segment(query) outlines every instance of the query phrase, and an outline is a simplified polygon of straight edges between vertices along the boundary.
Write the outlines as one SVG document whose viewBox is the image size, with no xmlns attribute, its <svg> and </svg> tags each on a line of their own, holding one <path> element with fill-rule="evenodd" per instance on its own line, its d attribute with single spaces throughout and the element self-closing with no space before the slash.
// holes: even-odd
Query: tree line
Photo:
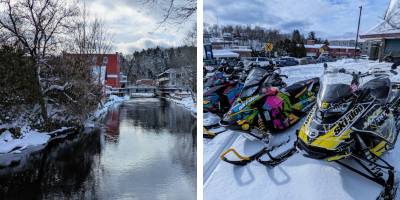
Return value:
<svg viewBox="0 0 400 200">
<path fill-rule="evenodd" d="M 187 45 L 179 47 L 163 48 L 158 47 L 146 49 L 141 51 L 137 51 L 131 54 L 123 56 L 122 65 L 122 71 L 127 75 L 129 83 L 134 83 L 140 79 L 157 79 L 157 76 L 168 69 L 173 68 L 182 68 L 186 75 L 181 78 L 187 81 L 189 80 L 193 80 L 187 83 L 191 87 L 193 91 L 196 91 L 196 52 L 197 50 L 195 46 L 185 46 Z"/>
<path fill-rule="evenodd" d="M 276 29 L 268 29 L 258 26 L 254 26 L 246 25 L 248 26 L 236 25 L 216 25 L 204 24 L 204 34 L 213 37 L 221 37 L 225 33 L 230 33 L 233 39 L 239 42 L 239 45 L 247 45 L 253 48 L 258 44 L 261 49 L 263 44 L 268 42 L 274 44 L 273 51 L 278 53 L 278 55 L 287 55 L 297 57 L 302 57 L 306 56 L 306 50 L 304 46 L 306 44 L 306 40 L 315 40 L 315 44 L 329 44 L 329 40 L 318 37 L 314 31 L 305 34 L 296 29 L 291 33 L 284 33 Z M 265 52 L 255 52 L 254 50 L 254 54 L 265 55 Z"/>
</svg>

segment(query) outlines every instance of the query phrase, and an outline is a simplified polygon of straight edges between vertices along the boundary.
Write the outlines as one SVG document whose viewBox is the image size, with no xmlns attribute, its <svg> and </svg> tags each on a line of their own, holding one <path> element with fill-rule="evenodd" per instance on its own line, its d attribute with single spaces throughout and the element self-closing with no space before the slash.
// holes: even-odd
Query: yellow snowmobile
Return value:
<svg viewBox="0 0 400 200">
<path fill-rule="evenodd" d="M 393 149 L 398 136 L 400 126 L 400 83 L 389 80 L 390 73 L 397 74 L 394 70 L 388 71 L 377 69 L 364 73 L 342 69 L 337 69 L 329 71 L 326 66 L 319 94 L 317 99 L 317 103 L 308 115 L 304 123 L 298 131 L 294 148 L 287 150 L 277 156 L 272 156 L 271 152 L 275 150 L 266 147 L 254 155 L 250 156 L 243 156 L 231 148 L 220 157 L 225 161 L 239 165 L 244 165 L 255 160 L 267 166 L 275 166 L 299 151 L 305 156 L 316 159 L 323 159 L 329 161 L 334 161 L 356 173 L 384 187 L 383 191 L 377 199 L 389 200 L 395 198 L 397 187 L 394 167 L 381 157 L 384 152 Z M 240 160 L 228 160 L 226 156 L 229 152 L 233 152 Z M 355 160 L 356 165 L 350 165 L 343 161 L 351 158 Z"/>
</svg>

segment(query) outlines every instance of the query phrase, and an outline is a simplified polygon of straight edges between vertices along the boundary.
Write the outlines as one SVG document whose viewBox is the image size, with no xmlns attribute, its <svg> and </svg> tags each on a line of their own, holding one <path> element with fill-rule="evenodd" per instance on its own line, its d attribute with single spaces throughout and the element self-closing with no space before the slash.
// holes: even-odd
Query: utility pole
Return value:
<svg viewBox="0 0 400 200">
<path fill-rule="evenodd" d="M 359 32 L 361 19 L 362 10 L 362 6 L 359 6 L 359 10 L 360 8 L 359 13 L 358 25 L 356 39 L 354 53 L 354 58 L 356 58 L 356 53 L 358 45 Z"/>
</svg>

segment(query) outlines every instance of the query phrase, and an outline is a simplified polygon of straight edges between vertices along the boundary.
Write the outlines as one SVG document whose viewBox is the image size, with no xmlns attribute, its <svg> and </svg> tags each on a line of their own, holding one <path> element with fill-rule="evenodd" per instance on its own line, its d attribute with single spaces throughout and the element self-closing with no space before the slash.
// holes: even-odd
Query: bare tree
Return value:
<svg viewBox="0 0 400 200">
<path fill-rule="evenodd" d="M 138 0 L 139 2 L 143 2 L 143 3 L 152 5 L 154 7 L 155 5 L 160 6 L 163 11 L 163 15 L 162 20 L 158 24 L 162 25 L 169 22 L 172 23 L 182 23 L 188 20 L 191 16 L 195 15 L 195 14 L 197 10 L 197 0 L 169 0 L 165 1 L 161 0 Z"/>
<path fill-rule="evenodd" d="M 188 46 L 196 46 L 197 42 L 197 30 L 196 23 L 194 23 L 191 29 L 192 30 L 189 30 L 184 39 L 184 44 L 186 44 Z"/>
<path fill-rule="evenodd" d="M 19 44 L 28 52 L 34 68 L 36 72 L 36 82 L 39 87 L 38 96 L 38 100 L 41 110 L 41 115 L 46 125 L 48 122 L 48 115 L 45 97 L 45 93 L 49 88 L 45 88 L 44 82 L 41 76 L 41 68 L 47 66 L 46 59 L 51 52 L 57 51 L 58 45 L 62 42 L 62 38 L 71 30 L 71 26 L 72 18 L 78 14 L 78 10 L 75 8 L 74 3 L 66 3 L 65 1 L 55 0 L 0 0 L 0 6 L 2 9 L 0 19 L 0 30 L 2 35 L 6 35 L 7 42 L 14 42 Z"/>
<path fill-rule="evenodd" d="M 105 23 L 100 19 L 96 17 L 96 18 L 90 21 L 89 18 L 89 14 L 87 11 L 86 4 L 84 0 L 81 5 L 81 14 L 76 18 L 75 25 L 75 29 L 74 34 L 72 40 L 72 49 L 82 56 L 84 60 L 95 60 L 96 63 L 90 63 L 96 65 L 98 77 L 98 83 L 101 84 L 101 74 L 103 62 L 98 62 L 98 59 L 102 61 L 105 56 L 112 50 L 113 36 L 109 32 L 105 26 Z"/>
</svg>

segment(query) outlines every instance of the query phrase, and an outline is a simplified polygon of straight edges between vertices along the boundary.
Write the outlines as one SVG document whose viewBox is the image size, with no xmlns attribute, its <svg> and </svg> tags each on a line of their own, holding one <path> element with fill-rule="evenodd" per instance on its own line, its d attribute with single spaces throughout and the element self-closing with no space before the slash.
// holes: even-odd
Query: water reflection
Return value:
<svg viewBox="0 0 400 200">
<path fill-rule="evenodd" d="M 196 133 L 195 120 L 189 113 L 178 106 L 158 99 L 136 99 L 123 105 L 109 113 L 105 121 L 105 129 L 89 134 L 79 134 L 73 138 L 52 144 L 41 151 L 26 157 L 26 161 L 13 168 L 0 169 L 0 188 L 3 192 L 0 198 L 41 199 L 190 199 L 196 199 Z"/>
<path fill-rule="evenodd" d="M 6 168 L 0 170 L 0 199 L 52 199 L 62 192 L 62 196 L 67 199 L 72 196 L 78 197 L 73 188 L 79 188 L 88 177 L 93 166 L 93 163 L 96 158 L 95 155 L 99 155 L 100 151 L 100 131 L 95 131 L 90 134 L 80 134 L 62 141 L 55 141 L 49 144 L 45 149 L 25 156 L 19 165 L 14 167 Z"/>
</svg>

